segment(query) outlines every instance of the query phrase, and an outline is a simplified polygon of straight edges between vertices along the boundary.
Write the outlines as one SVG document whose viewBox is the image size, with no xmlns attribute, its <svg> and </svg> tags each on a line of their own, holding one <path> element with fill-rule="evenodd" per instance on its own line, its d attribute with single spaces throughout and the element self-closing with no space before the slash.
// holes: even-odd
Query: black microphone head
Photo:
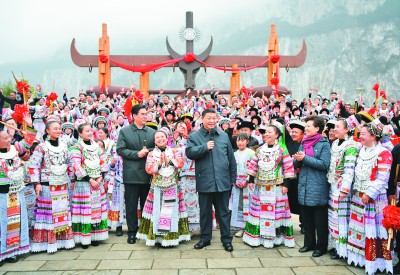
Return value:
<svg viewBox="0 0 400 275">
<path fill-rule="evenodd" d="M 214 138 L 215 132 L 216 134 L 216 130 L 217 129 L 213 128 L 212 129 L 211 128 L 209 132 L 210 134 L 210 140 L 213 140 Z"/>
<path fill-rule="evenodd" d="M 213 128 L 211 129 L 210 130 L 210 135 L 215 135 L 216 131 L 216 130 L 217 129 Z"/>
</svg>

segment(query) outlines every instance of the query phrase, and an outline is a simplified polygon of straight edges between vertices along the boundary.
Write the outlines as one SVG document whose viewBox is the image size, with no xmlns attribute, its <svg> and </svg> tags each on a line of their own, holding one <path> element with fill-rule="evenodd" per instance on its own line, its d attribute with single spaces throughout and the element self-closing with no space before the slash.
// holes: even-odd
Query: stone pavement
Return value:
<svg viewBox="0 0 400 275">
<path fill-rule="evenodd" d="M 0 274 L 20 274 L 24 272 L 28 274 L 133 274 L 137 275 L 144 274 L 180 275 L 215 274 L 221 275 L 230 274 L 246 275 L 251 274 L 266 274 L 270 275 L 299 274 L 364 274 L 364 269 L 348 266 L 344 260 L 330 260 L 328 255 L 318 258 L 313 258 L 310 252 L 302 254 L 297 251 L 303 243 L 303 236 L 299 232 L 298 224 L 294 225 L 296 248 L 290 248 L 280 247 L 272 249 L 266 249 L 262 247 L 253 248 L 243 243 L 240 238 L 233 238 L 234 251 L 230 253 L 224 251 L 219 239 L 219 231 L 213 231 L 213 239 L 211 245 L 202 250 L 194 250 L 193 245 L 199 240 L 199 236 L 194 236 L 190 242 L 183 243 L 176 248 L 169 248 L 147 247 L 142 240 L 133 245 L 126 244 L 126 230 L 123 237 L 116 237 L 114 232 L 110 232 L 110 239 L 98 246 L 83 250 L 80 246 L 68 251 L 61 251 L 54 254 L 40 253 L 20 256 L 20 261 L 14 264 L 4 263 L 0 270 Z M 297 221 L 297 215 L 292 220 Z"/>
</svg>

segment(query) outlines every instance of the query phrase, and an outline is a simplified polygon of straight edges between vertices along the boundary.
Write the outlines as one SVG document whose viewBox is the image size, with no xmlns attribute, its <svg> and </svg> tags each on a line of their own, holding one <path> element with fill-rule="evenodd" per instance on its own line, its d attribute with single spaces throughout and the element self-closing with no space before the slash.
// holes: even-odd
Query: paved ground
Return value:
<svg viewBox="0 0 400 275">
<path fill-rule="evenodd" d="M 31 274 L 133 274 L 144 274 L 148 275 L 155 274 L 169 275 L 186 274 L 194 275 L 201 274 L 216 274 L 220 275 L 231 274 L 245 275 L 252 274 L 266 274 L 270 275 L 277 274 L 364 274 L 364 269 L 348 266 L 344 260 L 332 260 L 326 255 L 319 258 L 313 258 L 310 252 L 302 254 L 298 252 L 298 248 L 303 244 L 303 236 L 299 232 L 299 228 L 296 223 L 294 231 L 295 231 L 296 248 L 291 248 L 280 247 L 272 249 L 266 249 L 262 247 L 253 248 L 243 243 L 241 239 L 234 237 L 234 251 L 230 253 L 225 252 L 219 240 L 219 231 L 213 231 L 213 241 L 211 246 L 199 251 L 193 249 L 193 245 L 199 240 L 199 236 L 194 236 L 191 241 L 182 244 L 174 248 L 146 247 L 142 240 L 134 245 L 126 244 L 126 233 L 121 237 L 116 237 L 114 232 L 110 232 L 110 239 L 97 247 L 91 247 L 84 251 L 80 246 L 68 251 L 61 251 L 54 254 L 38 253 L 21 256 L 20 261 L 14 264 L 4 263 L 0 270 L 0 274 L 20 274 L 24 272 Z"/>
</svg>

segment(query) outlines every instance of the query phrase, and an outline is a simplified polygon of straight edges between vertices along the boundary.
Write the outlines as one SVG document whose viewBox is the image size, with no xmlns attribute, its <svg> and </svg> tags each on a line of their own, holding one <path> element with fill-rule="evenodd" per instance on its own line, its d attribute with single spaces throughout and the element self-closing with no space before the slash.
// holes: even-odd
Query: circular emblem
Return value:
<svg viewBox="0 0 400 275">
<path fill-rule="evenodd" d="M 186 28 L 183 32 L 183 36 L 186 40 L 191 41 L 195 39 L 197 34 L 195 30 L 192 28 Z"/>
</svg>

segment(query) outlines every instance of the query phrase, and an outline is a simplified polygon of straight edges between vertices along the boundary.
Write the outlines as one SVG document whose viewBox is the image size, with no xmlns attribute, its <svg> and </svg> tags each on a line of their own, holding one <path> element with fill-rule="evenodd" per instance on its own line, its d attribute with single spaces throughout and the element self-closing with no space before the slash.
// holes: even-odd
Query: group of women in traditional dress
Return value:
<svg viewBox="0 0 400 275">
<path fill-rule="evenodd" d="M 283 244 L 288 247 L 294 247 L 293 229 L 287 195 L 287 180 L 294 176 L 294 167 L 300 169 L 298 191 L 298 196 L 302 211 L 303 224 L 305 228 L 304 245 L 298 251 L 302 253 L 313 250 L 313 257 L 319 257 L 326 253 L 329 244 L 331 259 L 345 258 L 349 264 L 364 267 L 367 274 L 374 274 L 379 271 L 393 272 L 392 255 L 388 245 L 388 233 L 382 224 L 384 207 L 388 205 L 387 194 L 388 182 L 392 160 L 392 154 L 380 144 L 381 130 L 376 123 L 370 123 L 359 126 L 360 135 L 357 142 L 353 137 L 347 119 L 340 119 L 335 122 L 335 140 L 330 147 L 327 139 L 321 135 L 324 125 L 324 120 L 316 115 L 305 118 L 305 136 L 297 153 L 290 157 L 283 143 L 278 141 L 282 132 L 280 128 L 273 124 L 267 126 L 263 139 L 265 143 L 254 152 L 246 147 L 249 138 L 244 134 L 237 134 L 237 143 L 239 150 L 234 153 L 238 166 L 238 179 L 232 189 L 231 207 L 232 213 L 232 228 L 238 230 L 235 237 L 242 237 L 244 242 L 252 246 L 262 245 L 267 248 Z"/>
<path fill-rule="evenodd" d="M 331 144 L 321 135 L 324 125 L 321 117 L 311 116 L 305 119 L 305 135 L 298 152 L 291 157 L 285 145 L 284 126 L 278 123 L 272 123 L 265 127 L 262 146 L 255 150 L 248 149 L 250 135 L 243 133 L 236 134 L 236 145 L 237 179 L 232 188 L 230 204 L 232 229 L 237 231 L 235 235 L 251 246 L 262 246 L 269 248 L 280 245 L 291 247 L 295 246 L 290 208 L 287 194 L 290 180 L 295 177 L 295 168 L 299 168 L 298 198 L 301 206 L 305 233 L 304 246 L 298 251 L 303 252 L 314 250 L 313 256 L 318 257 L 326 253 L 328 248 L 328 232 L 331 259 L 347 258 L 348 263 L 363 266 L 369 274 L 385 270 L 392 272 L 392 255 L 387 248 L 387 230 L 382 226 L 383 208 L 388 204 L 386 192 L 392 159 L 391 152 L 379 145 L 380 129 L 373 123 L 360 126 L 359 143 L 352 138 L 347 120 L 339 119 L 335 124 L 336 140 Z M 29 251 L 53 253 L 60 249 L 69 249 L 80 243 L 85 250 L 90 245 L 97 246 L 99 242 L 108 239 L 108 229 L 116 227 L 117 235 L 121 237 L 124 218 L 124 191 L 122 179 L 122 158 L 116 154 L 115 143 L 110 137 L 106 120 L 99 116 L 95 121 L 96 129 L 83 121 L 74 125 L 69 122 L 62 124 L 55 118 L 49 117 L 44 127 L 45 139 L 34 148 L 31 130 L 27 131 L 23 139 L 11 145 L 11 136 L 4 131 L 0 132 L 0 203 L 2 219 L 0 225 L 1 235 L 0 260 L 15 261 L 15 256 Z M 199 229 L 199 207 L 195 184 L 194 161 L 187 158 L 185 152 L 190 121 L 179 120 L 172 128 L 164 127 L 155 132 L 155 148 L 147 155 L 146 172 L 152 176 L 151 187 L 142 211 L 140 226 L 136 237 L 145 241 L 146 245 L 176 246 L 182 241 L 190 240 L 192 232 Z M 24 178 L 24 168 L 30 176 Z M 74 128 L 80 136 L 73 136 Z M 25 156 L 25 166 L 21 165 Z"/>
</svg>

